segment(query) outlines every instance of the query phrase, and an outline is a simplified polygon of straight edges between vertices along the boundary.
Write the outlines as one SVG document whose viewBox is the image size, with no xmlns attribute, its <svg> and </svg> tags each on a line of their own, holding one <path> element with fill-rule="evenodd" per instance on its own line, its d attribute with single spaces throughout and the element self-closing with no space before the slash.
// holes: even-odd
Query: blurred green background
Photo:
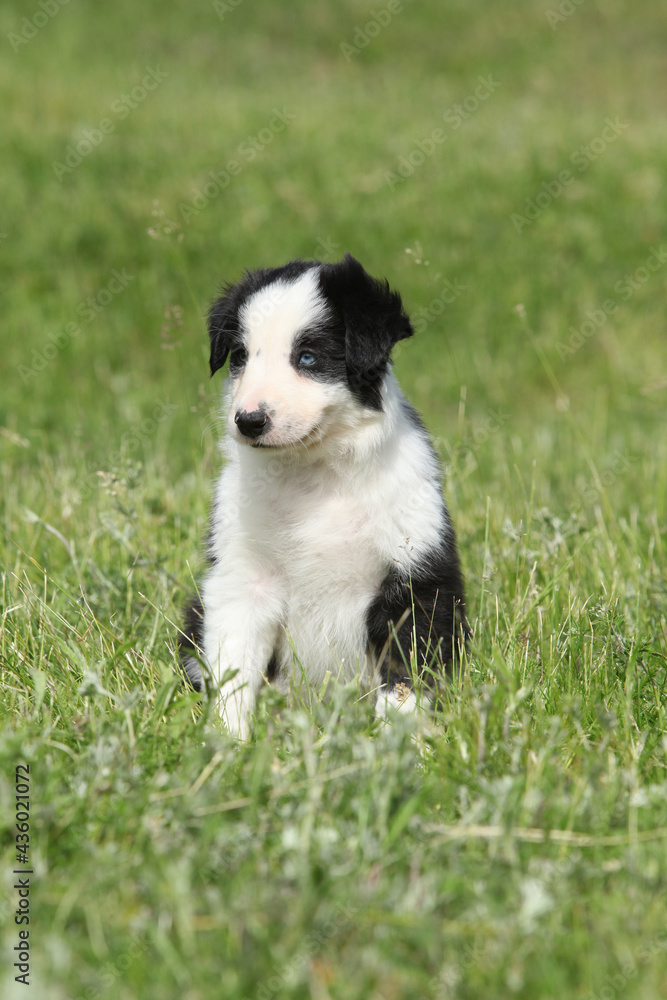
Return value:
<svg viewBox="0 0 667 1000">
<path fill-rule="evenodd" d="M 373 39 L 363 30 L 373 19 L 364 3 L 244 2 L 218 14 L 210 3 L 96 5 L 79 0 L 67 4 L 25 44 L 7 37 L 25 31 L 29 5 L 3 4 L 0 21 L 5 50 L 0 79 L 3 105 L 2 169 L 3 366 L 2 423 L 55 455 L 76 439 L 73 461 L 86 454 L 102 465 L 108 448 L 159 399 L 180 407 L 165 429 L 169 472 L 175 476 L 198 463 L 199 426 L 190 409 L 206 393 L 205 412 L 213 398 L 206 377 L 203 315 L 221 280 L 235 280 L 245 267 L 277 264 L 293 257 L 355 254 L 372 273 L 389 277 L 413 311 L 429 306 L 449 280 L 465 288 L 398 358 L 398 373 L 435 432 L 451 438 L 463 384 L 471 420 L 500 404 L 511 417 L 493 445 L 503 462 L 530 457 L 536 435 L 571 435 L 569 415 L 554 416 L 554 386 L 534 348 L 541 347 L 572 405 L 570 411 L 592 451 L 615 441 L 630 448 L 660 423 L 666 390 L 654 384 L 662 363 L 664 269 L 571 357 L 559 358 L 556 347 L 610 296 L 615 282 L 642 265 L 665 231 L 664 9 L 658 4 L 587 1 L 552 27 L 544 13 L 558 6 L 533 1 L 407 3 Z M 106 287 L 115 268 L 134 278 L 37 377 L 24 381 L 17 371 L 76 315 L 80 304 Z M 510 218 L 568 167 L 575 181 L 520 233 Z M 115 129 L 58 182 L 53 165 L 106 117 Z M 391 188 L 385 177 L 439 126 L 447 138 L 405 181 Z M 242 170 L 186 222 L 183 212 L 210 176 L 236 157 Z M 600 136 L 609 117 L 629 126 L 581 172 L 569 162 L 573 152 Z M 250 160 L 239 156 L 239 145 L 268 126 L 276 107 L 294 119 Z M 475 93 L 480 76 L 500 85 L 457 129 L 442 116 Z M 122 117 L 110 109 L 144 78 L 149 66 L 167 77 Z M 567 503 L 556 453 L 552 467 L 556 503 Z M 182 327 L 161 333 L 169 307 L 182 309 Z M 175 221 L 175 232 L 153 240 L 160 218 Z M 359 30 L 371 41 L 352 56 L 340 48 L 360 41 Z"/>
<path fill-rule="evenodd" d="M 352 901 L 363 914 L 282 992 L 293 997 L 591 997 L 632 957 L 640 971 L 613 994 L 653 999 L 664 995 L 664 841 L 638 846 L 637 829 L 665 829 L 666 439 L 667 6 L 652 0 L 447 0 L 171 2 L 6 1 L 0 9 L 0 270 L 0 390 L 2 757 L 8 775 L 20 754 L 33 762 L 39 806 L 34 848 L 40 873 L 37 979 L 43 997 L 255 996 L 319 919 Z M 419 333 L 396 350 L 396 368 L 406 394 L 424 415 L 447 473 L 447 492 L 459 539 L 476 639 L 471 667 L 428 766 L 410 757 L 409 735 L 368 736 L 368 721 L 312 743 L 301 722 L 237 753 L 213 723 L 193 728 L 190 703 L 169 717 L 178 609 L 200 568 L 211 478 L 218 468 L 220 378 L 208 381 L 205 312 L 222 281 L 299 256 L 335 260 L 347 250 L 400 291 Z M 415 836 L 412 823 L 445 821 L 573 828 L 596 838 L 596 853 L 543 881 L 552 909 L 534 886 L 538 848 L 520 839 L 465 847 Z M 347 799 L 316 810 L 305 796 L 313 753 L 323 770 L 365 765 Z M 148 957 L 102 984 L 102 963 L 127 955 L 129 926 Z M 284 817 L 304 808 L 309 839 L 294 863 Z M 194 868 L 193 844 L 227 858 L 204 877 Z M 4 845 L 11 860 L 13 789 L 3 777 Z M 217 771 L 191 798 L 177 798 L 215 755 Z M 224 796 L 254 803 L 255 812 L 214 813 Z M 284 764 L 297 789 L 276 814 Z M 7 904 L 0 912 L 10 955 L 14 929 Z M 346 838 L 359 837 L 359 854 L 337 855 Z"/>
</svg>

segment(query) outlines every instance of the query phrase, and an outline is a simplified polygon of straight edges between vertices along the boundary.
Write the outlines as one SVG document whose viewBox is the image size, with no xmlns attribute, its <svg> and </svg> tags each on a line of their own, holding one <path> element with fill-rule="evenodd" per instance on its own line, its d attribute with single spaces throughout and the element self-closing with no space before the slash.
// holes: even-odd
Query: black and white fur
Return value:
<svg viewBox="0 0 667 1000">
<path fill-rule="evenodd" d="M 228 427 L 224 445 L 227 458 L 213 501 L 209 546 L 209 568 L 187 615 L 180 646 L 183 666 L 194 688 L 202 689 L 201 661 L 217 685 L 228 675 L 220 690 L 220 712 L 231 734 L 247 739 L 258 692 L 266 679 L 285 691 L 305 679 L 318 690 L 328 673 L 343 680 L 357 679 L 377 697 L 376 712 L 384 714 L 388 705 L 414 705 L 410 659 L 428 673 L 454 661 L 467 634 L 462 581 L 452 526 L 441 490 L 441 471 L 425 428 L 397 384 L 389 358 L 394 345 L 414 332 L 397 293 L 372 278 L 350 254 L 337 264 L 296 260 L 281 268 L 250 271 L 213 304 L 209 316 L 211 374 L 231 360 L 224 398 Z"/>
</svg>

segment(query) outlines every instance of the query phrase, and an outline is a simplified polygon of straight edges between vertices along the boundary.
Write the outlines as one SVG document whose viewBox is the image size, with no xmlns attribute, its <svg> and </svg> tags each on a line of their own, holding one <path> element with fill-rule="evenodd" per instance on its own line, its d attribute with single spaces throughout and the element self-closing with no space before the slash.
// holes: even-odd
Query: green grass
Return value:
<svg viewBox="0 0 667 1000">
<path fill-rule="evenodd" d="M 41 8 L 9 1 L 0 11 L 2 134 L 0 242 L 3 300 L 0 424 L 2 720 L 0 726 L 2 996 L 61 1000 L 292 998 L 379 1000 L 506 997 L 657 1000 L 667 993 L 667 666 L 665 266 L 640 272 L 664 237 L 667 218 L 663 51 L 667 14 L 660 4 L 586 1 L 552 28 L 545 14 L 556 0 L 408 2 L 360 53 L 344 57 L 371 4 L 245 1 L 219 18 L 211 4 L 71 1 L 15 52 L 8 36 Z M 218 284 L 251 267 L 346 250 L 398 288 L 423 329 L 397 352 L 397 374 L 437 440 L 460 544 L 475 638 L 464 674 L 447 692 L 424 754 L 413 744 L 409 720 L 380 728 L 353 690 L 338 689 L 331 704 L 289 707 L 267 690 L 251 744 L 238 746 L 178 682 L 174 646 L 182 601 L 200 571 L 210 485 L 218 467 L 217 381 L 208 382 L 204 314 Z M 15 767 L 25 761 L 31 768 L 31 987 L 14 983 Z M 114 129 L 60 182 L 51 164 L 107 116 Z M 385 179 L 438 127 L 447 136 L 402 183 Z M 512 222 L 565 169 L 573 178 L 520 233 Z M 149 66 L 168 75 L 125 116 L 111 110 L 145 75 Z M 457 128 L 443 115 L 473 95 L 481 76 L 500 84 Z M 295 117 L 248 161 L 240 145 L 268 128 L 275 108 Z M 209 174 L 241 157 L 242 170 L 192 212 Z M 629 125 L 611 141 L 601 140 L 607 118 Z M 114 270 L 128 276 L 107 295 Z"/>
</svg>

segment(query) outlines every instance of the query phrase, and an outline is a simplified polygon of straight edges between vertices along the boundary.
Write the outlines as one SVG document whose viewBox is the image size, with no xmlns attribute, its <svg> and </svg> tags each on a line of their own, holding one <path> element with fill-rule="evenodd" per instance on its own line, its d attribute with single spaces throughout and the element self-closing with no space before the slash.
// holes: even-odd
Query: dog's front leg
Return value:
<svg viewBox="0 0 667 1000">
<path fill-rule="evenodd" d="M 236 583 L 234 596 L 220 581 L 210 581 L 204 592 L 204 652 L 214 681 L 221 685 L 219 695 L 219 708 L 222 719 L 231 734 L 240 739 L 248 739 L 251 728 L 251 720 L 260 688 L 275 647 L 278 628 L 273 602 L 250 600 L 242 585 Z M 225 675 L 232 671 L 237 671 L 231 679 L 224 681 Z"/>
<path fill-rule="evenodd" d="M 251 722 L 262 677 L 262 671 L 252 668 L 239 670 L 233 679 L 221 688 L 219 696 L 219 709 L 221 717 L 230 734 L 239 740 L 248 740 L 251 732 Z"/>
<path fill-rule="evenodd" d="M 205 637 L 206 656 L 214 681 L 221 685 L 218 697 L 218 705 L 221 717 L 231 735 L 244 740 L 250 738 L 251 720 L 259 691 L 273 651 L 273 634 L 270 638 L 261 630 L 247 622 L 241 625 L 239 613 L 229 608 L 225 610 L 226 622 L 218 624 L 212 622 Z M 223 683 L 225 675 L 236 670 L 233 677 Z M 230 620 L 234 623 L 230 630 L 229 624 Z"/>
</svg>

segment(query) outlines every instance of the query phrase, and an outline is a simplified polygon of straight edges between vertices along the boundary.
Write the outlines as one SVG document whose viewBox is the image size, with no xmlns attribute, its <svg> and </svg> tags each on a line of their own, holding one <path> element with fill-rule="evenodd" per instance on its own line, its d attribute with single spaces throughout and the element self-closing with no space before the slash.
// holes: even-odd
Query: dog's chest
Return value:
<svg viewBox="0 0 667 1000">
<path fill-rule="evenodd" d="M 341 490 L 337 483 L 324 479 L 315 483 L 297 482 L 275 492 L 269 497 L 263 511 L 254 510 L 254 515 L 265 553 L 269 553 L 279 575 L 283 576 L 293 595 L 303 590 L 310 592 L 350 589 L 356 593 L 368 591 L 378 586 L 386 570 L 386 560 L 382 552 L 382 526 L 379 522 L 380 506 L 378 498 L 359 488 Z"/>
<path fill-rule="evenodd" d="M 276 654 L 282 667 L 287 668 L 295 654 L 301 664 L 307 663 L 309 679 L 319 683 L 327 670 L 352 676 L 365 671 L 367 609 L 379 590 L 389 566 L 384 548 L 378 498 L 357 487 L 342 488 L 327 477 L 312 476 L 282 483 L 247 508 L 245 526 L 271 575 L 271 588 L 280 601 L 283 612 L 277 639 Z"/>
</svg>

